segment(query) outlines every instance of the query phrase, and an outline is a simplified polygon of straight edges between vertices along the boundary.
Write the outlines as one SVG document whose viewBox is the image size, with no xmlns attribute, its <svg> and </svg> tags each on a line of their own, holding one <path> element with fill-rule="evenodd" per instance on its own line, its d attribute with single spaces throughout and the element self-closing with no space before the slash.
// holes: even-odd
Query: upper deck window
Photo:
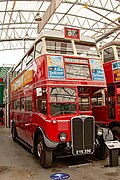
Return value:
<svg viewBox="0 0 120 180">
<path fill-rule="evenodd" d="M 120 60 L 120 46 L 118 46 L 116 47 L 119 60 Z"/>
<path fill-rule="evenodd" d="M 115 59 L 114 55 L 114 51 L 112 47 L 109 48 L 105 49 L 104 48 L 103 55 L 104 59 L 104 63 L 107 62 L 111 61 Z"/>
<path fill-rule="evenodd" d="M 83 57 L 88 56 L 98 56 L 96 57 L 100 56 L 98 54 L 98 50 L 97 52 L 96 46 L 90 46 L 82 44 L 80 44 L 77 42 L 75 42 L 76 47 L 77 51 L 77 54 L 81 56 L 85 56 Z"/>
<path fill-rule="evenodd" d="M 27 53 L 26 66 L 30 64 L 30 63 L 34 58 L 34 48 L 32 48 L 31 51 L 29 51 L 28 55 Z"/>
<path fill-rule="evenodd" d="M 26 67 L 27 56 L 25 56 L 22 60 L 22 72 Z"/>
<path fill-rule="evenodd" d="M 12 75 L 14 79 L 18 74 L 20 74 L 22 70 L 21 66 L 21 62 L 14 70 Z"/>
<path fill-rule="evenodd" d="M 35 58 L 39 57 L 41 55 L 42 51 L 42 41 L 40 41 L 36 44 L 35 53 Z"/>
<path fill-rule="evenodd" d="M 62 41 L 64 40 L 60 41 L 55 39 L 53 40 L 54 39 L 50 40 L 51 39 L 47 40 L 46 41 L 46 51 L 49 53 L 66 54 L 73 54 L 72 44 L 71 41 Z"/>
</svg>

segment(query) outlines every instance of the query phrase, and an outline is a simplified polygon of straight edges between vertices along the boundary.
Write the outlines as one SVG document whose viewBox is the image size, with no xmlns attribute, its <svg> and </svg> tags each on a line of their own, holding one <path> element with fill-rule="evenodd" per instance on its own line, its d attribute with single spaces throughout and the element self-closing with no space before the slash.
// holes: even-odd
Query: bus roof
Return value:
<svg viewBox="0 0 120 180">
<path fill-rule="evenodd" d="M 62 31 L 56 30 L 52 30 L 54 31 L 45 31 L 40 34 L 36 40 L 37 41 L 43 37 L 50 37 L 64 39 L 71 39 L 69 38 L 65 38 L 63 29 Z M 93 43 L 95 44 L 95 40 L 93 38 L 86 36 L 85 36 L 81 34 L 80 37 L 80 39 L 76 39 L 78 40 L 74 39 L 75 41 L 79 41 Z"/>
<path fill-rule="evenodd" d="M 102 50 L 108 47 L 115 45 L 118 46 L 116 45 L 120 46 L 120 41 L 112 41 L 108 43 L 99 48 L 99 50 Z"/>
<path fill-rule="evenodd" d="M 60 39 L 64 39 L 68 40 L 71 38 L 66 38 L 64 37 L 64 33 L 63 29 L 62 31 L 57 30 L 53 30 L 51 31 L 45 31 L 40 34 L 33 43 L 30 47 L 22 57 L 18 63 L 14 66 L 14 69 L 16 69 L 16 67 L 20 64 L 22 59 L 34 48 L 34 44 L 37 44 L 35 43 L 39 42 L 40 39 L 44 37 L 54 38 L 58 39 L 56 38 Z M 96 44 L 94 39 L 87 36 L 81 35 L 80 34 L 80 39 L 73 39 L 78 42 L 78 41 L 82 43 L 86 43 L 88 45 L 94 45 Z"/>
</svg>

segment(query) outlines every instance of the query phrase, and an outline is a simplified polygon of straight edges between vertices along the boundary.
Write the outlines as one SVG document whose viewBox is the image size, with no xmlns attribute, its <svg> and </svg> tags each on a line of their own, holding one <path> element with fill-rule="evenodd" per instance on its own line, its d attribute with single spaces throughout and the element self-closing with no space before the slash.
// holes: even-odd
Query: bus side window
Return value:
<svg viewBox="0 0 120 180">
<path fill-rule="evenodd" d="M 47 105 L 45 100 L 42 100 L 41 103 L 41 113 L 45 114 L 46 116 L 47 112 Z"/>
<path fill-rule="evenodd" d="M 21 98 L 20 101 L 20 109 L 23 110 L 24 110 L 24 98 Z"/>
<path fill-rule="evenodd" d="M 14 100 L 14 108 L 15 110 L 19 110 L 20 108 L 20 101 L 18 100 Z"/>
<path fill-rule="evenodd" d="M 111 46 L 110 48 L 104 49 L 103 54 L 104 59 L 104 63 L 107 62 L 111 61 L 115 59 L 114 54 L 113 48 Z"/>
<path fill-rule="evenodd" d="M 42 51 L 42 41 L 41 41 L 36 44 L 35 53 L 35 58 L 39 57 L 41 55 Z"/>
<path fill-rule="evenodd" d="M 26 66 L 30 64 L 34 58 L 34 48 L 32 48 L 28 53 L 26 59 Z"/>
<path fill-rule="evenodd" d="M 118 57 L 119 61 L 120 59 L 120 46 L 118 46 L 117 48 L 116 46 Z"/>
<path fill-rule="evenodd" d="M 92 106 L 102 106 L 102 96 L 100 97 L 93 97 L 92 100 Z"/>
<path fill-rule="evenodd" d="M 37 99 L 36 97 L 35 106 L 36 111 L 40 111 L 39 112 L 46 115 L 47 113 L 47 105 L 46 100 L 44 100 L 40 97 L 38 97 Z"/>
<path fill-rule="evenodd" d="M 46 89 L 42 89 L 42 93 L 41 96 L 36 96 L 35 103 L 35 110 L 45 115 L 47 115 L 47 98 Z"/>
<path fill-rule="evenodd" d="M 117 96 L 118 104 L 120 107 L 120 95 Z"/>
<path fill-rule="evenodd" d="M 25 105 L 26 107 L 27 112 L 28 111 L 32 111 L 32 97 L 30 96 L 31 97 L 26 97 Z"/>
<path fill-rule="evenodd" d="M 79 110 L 83 111 L 87 111 L 90 110 L 90 100 L 89 95 L 82 95 L 78 97 L 79 109 Z"/>
</svg>

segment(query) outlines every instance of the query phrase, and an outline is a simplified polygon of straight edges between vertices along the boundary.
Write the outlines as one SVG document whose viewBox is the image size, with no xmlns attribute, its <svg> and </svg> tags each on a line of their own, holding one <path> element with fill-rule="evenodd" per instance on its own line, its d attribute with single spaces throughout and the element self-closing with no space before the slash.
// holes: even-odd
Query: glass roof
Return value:
<svg viewBox="0 0 120 180">
<path fill-rule="evenodd" d="M 87 36 L 94 38 L 97 43 L 99 44 L 108 42 L 114 39 L 120 40 L 119 29 L 120 31 L 120 0 L 37 0 L 39 1 L 33 0 L 27 1 L 19 0 L 8 0 L 10 1 L 1 0 L 0 3 L 0 52 L 6 50 L 16 50 L 20 49 L 24 50 L 28 49 L 31 44 L 41 31 L 57 29 L 55 30 L 62 30 L 64 26 L 68 26 L 81 29 L 81 33 Z M 43 19 L 40 21 L 35 21 L 36 15 L 38 15 Z"/>
</svg>

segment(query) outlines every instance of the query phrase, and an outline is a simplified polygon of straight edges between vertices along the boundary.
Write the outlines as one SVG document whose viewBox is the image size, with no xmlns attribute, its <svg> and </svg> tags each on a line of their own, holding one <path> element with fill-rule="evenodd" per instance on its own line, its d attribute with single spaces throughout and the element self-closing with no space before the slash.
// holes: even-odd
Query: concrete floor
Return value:
<svg viewBox="0 0 120 180">
<path fill-rule="evenodd" d="M 85 158 L 86 162 L 89 162 L 75 166 L 71 166 L 68 162 L 71 160 L 67 158 L 65 159 L 55 159 L 51 168 L 47 169 L 43 169 L 40 165 L 38 160 L 28 151 L 18 143 L 14 143 L 11 138 L 10 129 L 3 127 L 5 126 L 0 126 L 0 180 L 51 180 L 50 175 L 58 172 L 65 173 L 69 174 L 70 176 L 69 180 L 119 180 L 120 178 L 120 157 L 119 160 L 119 166 L 113 167 L 109 167 L 109 158 L 108 158 L 104 161 L 99 161 L 93 158 L 94 157 L 89 157 Z M 82 159 L 77 157 L 77 162 L 81 160 Z M 72 158 L 72 162 L 76 160 Z"/>
</svg>

